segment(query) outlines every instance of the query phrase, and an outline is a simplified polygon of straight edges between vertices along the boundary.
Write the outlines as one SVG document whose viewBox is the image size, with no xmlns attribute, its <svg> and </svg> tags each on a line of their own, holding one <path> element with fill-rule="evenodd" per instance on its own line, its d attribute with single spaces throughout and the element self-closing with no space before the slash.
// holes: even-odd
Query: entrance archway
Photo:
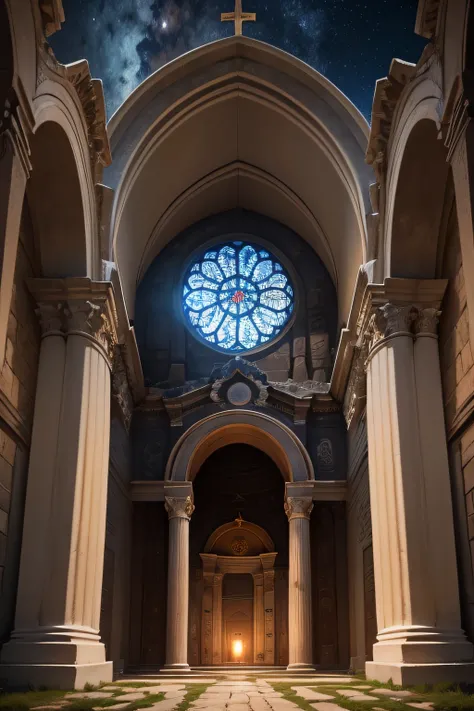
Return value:
<svg viewBox="0 0 474 711">
<path fill-rule="evenodd" d="M 284 481 L 278 468 L 267 454 L 245 443 L 233 443 L 216 450 L 206 460 L 198 472 L 193 485 L 195 508 L 190 524 L 190 586 L 189 663 L 193 666 L 202 666 L 244 663 L 254 665 L 288 664 L 288 524 L 284 509 Z M 242 642 L 242 649 L 234 650 L 234 643 Z"/>
<path fill-rule="evenodd" d="M 274 462 L 280 471 L 285 481 L 297 481 L 314 480 L 314 470 L 309 456 L 301 442 L 289 428 L 274 418 L 264 414 L 245 410 L 233 410 L 216 414 L 202 420 L 187 431 L 177 442 L 169 458 L 165 475 L 165 480 L 178 481 L 193 481 L 202 465 L 212 453 L 223 447 L 236 442 L 250 445 L 266 453 Z"/>
</svg>

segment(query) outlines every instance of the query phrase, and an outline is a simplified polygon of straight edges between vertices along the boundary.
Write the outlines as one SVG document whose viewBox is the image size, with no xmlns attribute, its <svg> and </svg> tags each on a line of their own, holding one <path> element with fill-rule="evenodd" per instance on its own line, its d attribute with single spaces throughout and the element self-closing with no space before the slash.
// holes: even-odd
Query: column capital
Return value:
<svg viewBox="0 0 474 711">
<path fill-rule="evenodd" d="M 173 497 L 165 496 L 165 508 L 168 514 L 169 520 L 176 518 L 181 518 L 189 520 L 195 508 L 193 504 L 190 496 L 184 497 Z"/>
<path fill-rule="evenodd" d="M 414 322 L 414 331 L 417 336 L 423 336 L 437 338 L 438 334 L 439 317 L 441 316 L 441 312 L 436 308 L 431 307 L 429 308 L 422 308 L 418 309 L 417 316 Z"/>
<path fill-rule="evenodd" d="M 285 512 L 289 520 L 299 519 L 303 518 L 309 520 L 310 518 L 313 507 L 312 497 L 306 496 L 300 497 L 287 497 L 285 503 Z"/>
<path fill-rule="evenodd" d="M 111 368 L 115 349 L 118 342 L 119 323 L 112 284 L 108 282 L 99 282 L 86 278 L 68 278 L 64 279 L 28 279 L 28 286 L 38 305 L 37 312 L 44 337 L 54 334 L 73 335 L 80 335 L 91 340 L 100 347 L 106 357 Z"/>
</svg>

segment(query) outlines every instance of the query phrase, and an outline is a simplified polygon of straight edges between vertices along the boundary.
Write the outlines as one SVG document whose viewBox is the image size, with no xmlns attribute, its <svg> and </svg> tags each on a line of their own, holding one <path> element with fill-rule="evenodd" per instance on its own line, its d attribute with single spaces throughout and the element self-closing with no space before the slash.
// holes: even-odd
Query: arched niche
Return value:
<svg viewBox="0 0 474 711">
<path fill-rule="evenodd" d="M 272 539 L 266 531 L 260 526 L 237 517 L 235 521 L 223 525 L 214 531 L 208 539 L 204 548 L 204 553 L 209 554 L 215 554 L 219 556 L 231 556 L 235 555 L 244 556 L 256 556 L 267 553 L 273 553 L 275 549 Z"/>
<path fill-rule="evenodd" d="M 260 413 L 244 410 L 235 411 L 233 410 L 210 416 L 197 423 L 186 432 L 175 445 L 168 461 L 165 479 L 175 481 L 193 481 L 202 465 L 211 454 L 221 448 L 233 443 L 244 443 L 261 450 L 272 459 L 280 471 L 285 481 L 302 481 L 314 479 L 314 472 L 310 458 L 303 445 L 290 429 L 272 417 Z"/>
<path fill-rule="evenodd" d="M 87 238 L 88 233 L 77 162 L 68 136 L 60 124 L 49 119 L 39 126 L 31 141 L 31 160 L 33 168 L 27 191 L 28 202 L 39 250 L 42 276 L 54 278 L 89 275 L 89 261 Z"/>
<path fill-rule="evenodd" d="M 438 131 L 435 121 L 430 118 L 423 117 L 415 123 L 407 124 L 406 138 L 399 149 L 397 157 L 398 166 L 393 171 L 394 180 L 389 189 L 395 196 L 389 208 L 388 238 L 386 248 L 387 274 L 392 277 L 415 278 L 435 278 L 438 249 L 438 240 L 442 218 L 449 172 L 449 166 L 446 160 L 446 150 L 442 142 L 438 138 Z"/>
</svg>

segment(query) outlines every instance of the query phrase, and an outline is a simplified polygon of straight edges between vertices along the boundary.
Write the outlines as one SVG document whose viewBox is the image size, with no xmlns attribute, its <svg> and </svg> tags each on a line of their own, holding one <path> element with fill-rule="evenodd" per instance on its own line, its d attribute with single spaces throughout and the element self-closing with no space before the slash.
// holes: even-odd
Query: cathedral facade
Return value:
<svg viewBox="0 0 474 711">
<path fill-rule="evenodd" d="M 109 680 L 121 670 L 175 671 L 232 666 L 366 671 L 368 678 L 403 684 L 474 680 L 474 199 L 471 189 L 474 166 L 474 11 L 467 0 L 420 0 L 415 31 L 429 41 L 416 66 L 395 58 L 375 89 L 371 126 L 336 86 L 294 57 L 263 43 L 239 36 L 211 43 L 180 57 L 150 76 L 133 92 L 107 124 L 101 81 L 92 78 L 85 59 L 66 66 L 58 62 L 46 41 L 65 21 L 61 0 L 4 0 L 0 8 L 0 272 L 0 678 L 10 684 L 74 688 Z"/>
</svg>

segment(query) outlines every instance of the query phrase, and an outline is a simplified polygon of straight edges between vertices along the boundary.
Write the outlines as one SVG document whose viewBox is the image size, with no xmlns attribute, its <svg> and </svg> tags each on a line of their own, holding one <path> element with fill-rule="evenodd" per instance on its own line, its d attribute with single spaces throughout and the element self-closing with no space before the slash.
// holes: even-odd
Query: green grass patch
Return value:
<svg viewBox="0 0 474 711">
<path fill-rule="evenodd" d="M 186 694 L 182 702 L 176 707 L 176 711 L 187 711 L 190 707 L 191 702 L 195 701 L 212 685 L 208 684 L 197 684 L 186 684 Z"/>
<path fill-rule="evenodd" d="M 321 693 L 334 696 L 334 701 L 330 701 L 349 711 L 366 711 L 373 706 L 389 711 L 412 711 L 412 707 L 408 706 L 407 703 L 420 702 L 431 702 L 437 711 L 474 711 L 474 694 L 470 693 L 473 687 L 462 688 L 451 684 L 438 684 L 434 686 L 427 686 L 412 688 L 413 696 L 405 699 L 392 700 L 386 697 L 379 696 L 377 702 L 358 702 L 337 694 L 336 689 L 353 688 L 354 684 L 358 685 L 362 680 L 342 685 L 323 685 L 305 683 L 302 678 L 301 682 L 295 683 L 282 682 L 276 683 L 270 682 L 275 691 L 282 693 L 284 698 L 291 701 L 306 711 L 314 711 L 312 703 L 298 696 L 296 692 L 292 690 L 292 686 L 305 686 L 315 689 Z M 367 680 L 367 685 L 371 685 L 373 689 L 384 688 L 395 690 L 402 689 L 390 683 L 384 684 Z M 377 696 L 377 694 L 368 690 L 360 690 L 361 694 Z"/>
<path fill-rule="evenodd" d="M 23 711 L 28 710 L 33 706 L 47 705 L 63 698 L 67 692 L 66 691 L 44 690 L 42 691 L 19 692 L 13 693 L 0 693 L 0 708 L 3 711 Z"/>
<path fill-rule="evenodd" d="M 109 706 L 124 702 L 127 697 L 117 696 L 106 699 L 74 699 L 67 705 L 61 708 L 61 711 L 89 711 L 93 708 L 101 708 L 105 709 Z M 165 696 L 163 692 L 156 694 L 150 694 L 141 700 L 131 701 L 129 705 L 123 707 L 128 711 L 132 711 L 149 707 L 158 702 L 164 700 Z"/>
</svg>

